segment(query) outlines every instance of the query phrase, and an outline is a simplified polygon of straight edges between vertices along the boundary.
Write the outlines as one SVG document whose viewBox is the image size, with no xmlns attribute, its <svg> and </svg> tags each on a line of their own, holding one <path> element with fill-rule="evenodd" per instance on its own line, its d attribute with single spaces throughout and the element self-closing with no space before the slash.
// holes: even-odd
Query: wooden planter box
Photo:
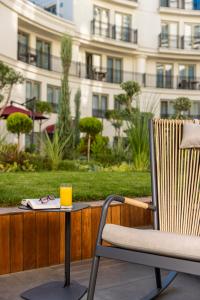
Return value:
<svg viewBox="0 0 200 300">
<path fill-rule="evenodd" d="M 0 211 L 0 274 L 4 274 L 14 272 L 59 264 L 64 262 L 64 213 L 28 212 L 23 212 L 17 209 L 2 209 Z M 91 258 L 94 250 L 100 217 L 101 211 L 101 204 L 97 202 L 92 204 L 90 202 L 91 207 L 77 212 L 72 213 L 71 228 L 71 257 L 73 261 L 78 260 Z M 139 226 L 146 226 L 151 225 L 151 213 L 145 210 L 125 205 L 113 205 L 109 209 L 107 221 L 109 223 L 119 224 L 132 227 Z"/>
</svg>

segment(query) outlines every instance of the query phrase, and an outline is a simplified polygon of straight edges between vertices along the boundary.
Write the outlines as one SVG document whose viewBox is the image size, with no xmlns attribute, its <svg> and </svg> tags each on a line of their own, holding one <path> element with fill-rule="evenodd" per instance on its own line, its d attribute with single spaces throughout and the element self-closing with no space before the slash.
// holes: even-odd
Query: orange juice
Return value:
<svg viewBox="0 0 200 300">
<path fill-rule="evenodd" d="M 60 202 L 61 208 L 71 208 L 72 206 L 72 185 L 66 184 L 64 184 L 60 186 Z"/>
</svg>

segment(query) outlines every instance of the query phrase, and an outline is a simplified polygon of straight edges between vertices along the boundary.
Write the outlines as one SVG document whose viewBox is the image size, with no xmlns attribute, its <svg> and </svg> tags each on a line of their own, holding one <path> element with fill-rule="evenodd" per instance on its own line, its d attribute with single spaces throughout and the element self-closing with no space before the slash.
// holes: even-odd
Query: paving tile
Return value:
<svg viewBox="0 0 200 300">
<path fill-rule="evenodd" d="M 102 259 L 100 265 L 95 296 L 94 300 L 139 300 L 149 292 L 155 285 L 154 272 L 152 268 L 142 266 L 123 262 L 105 259 Z M 63 280 L 64 268 L 63 264 L 51 267 L 43 268 L 10 274 L 0 276 L 0 300 L 20 300 L 20 295 L 23 291 L 49 281 L 58 280 Z M 157 299 L 162 300 L 200 300 L 200 277 L 190 276 L 183 274 L 179 274 L 171 286 Z M 88 286 L 91 264 L 91 260 L 87 260 L 82 262 L 76 262 L 72 264 L 72 278 L 84 285 Z M 86 295 L 82 300 L 86 300 Z M 163 271 L 164 276 L 166 272 Z"/>
</svg>

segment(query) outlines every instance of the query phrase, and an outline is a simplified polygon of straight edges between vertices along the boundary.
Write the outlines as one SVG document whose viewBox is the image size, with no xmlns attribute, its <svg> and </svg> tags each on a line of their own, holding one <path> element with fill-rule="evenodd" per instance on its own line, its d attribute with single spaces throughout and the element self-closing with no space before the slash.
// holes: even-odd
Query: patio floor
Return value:
<svg viewBox="0 0 200 300">
<path fill-rule="evenodd" d="M 95 297 L 95 300 L 126 300 L 130 299 L 135 300 L 139 299 L 147 293 L 155 284 L 152 269 L 145 267 L 112 260 L 102 259 L 99 272 Z M 11 274 L 0 276 L 0 300 L 17 300 L 21 299 L 19 295 L 23 291 L 46 282 L 54 280 L 63 280 L 63 265 L 56 266 Z M 160 300 L 200 300 L 200 277 L 190 276 L 183 274 L 179 274 L 173 283 L 162 296 L 159 297 Z M 72 263 L 72 278 L 87 286 L 88 284 L 91 262 L 90 260 L 79 262 Z M 85 300 L 86 297 L 82 298 Z"/>
</svg>

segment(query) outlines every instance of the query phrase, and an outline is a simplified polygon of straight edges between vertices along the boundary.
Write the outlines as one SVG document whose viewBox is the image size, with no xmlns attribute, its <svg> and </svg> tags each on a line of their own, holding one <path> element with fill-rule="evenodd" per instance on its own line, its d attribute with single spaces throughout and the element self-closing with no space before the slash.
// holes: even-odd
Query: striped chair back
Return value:
<svg viewBox="0 0 200 300">
<path fill-rule="evenodd" d="M 183 120 L 165 120 L 159 119 L 153 121 L 154 145 L 156 168 L 155 168 L 157 188 L 157 199 L 159 222 L 159 229 L 163 231 L 180 233 L 181 234 L 200 236 L 200 149 L 180 149 L 183 131 Z"/>
</svg>

